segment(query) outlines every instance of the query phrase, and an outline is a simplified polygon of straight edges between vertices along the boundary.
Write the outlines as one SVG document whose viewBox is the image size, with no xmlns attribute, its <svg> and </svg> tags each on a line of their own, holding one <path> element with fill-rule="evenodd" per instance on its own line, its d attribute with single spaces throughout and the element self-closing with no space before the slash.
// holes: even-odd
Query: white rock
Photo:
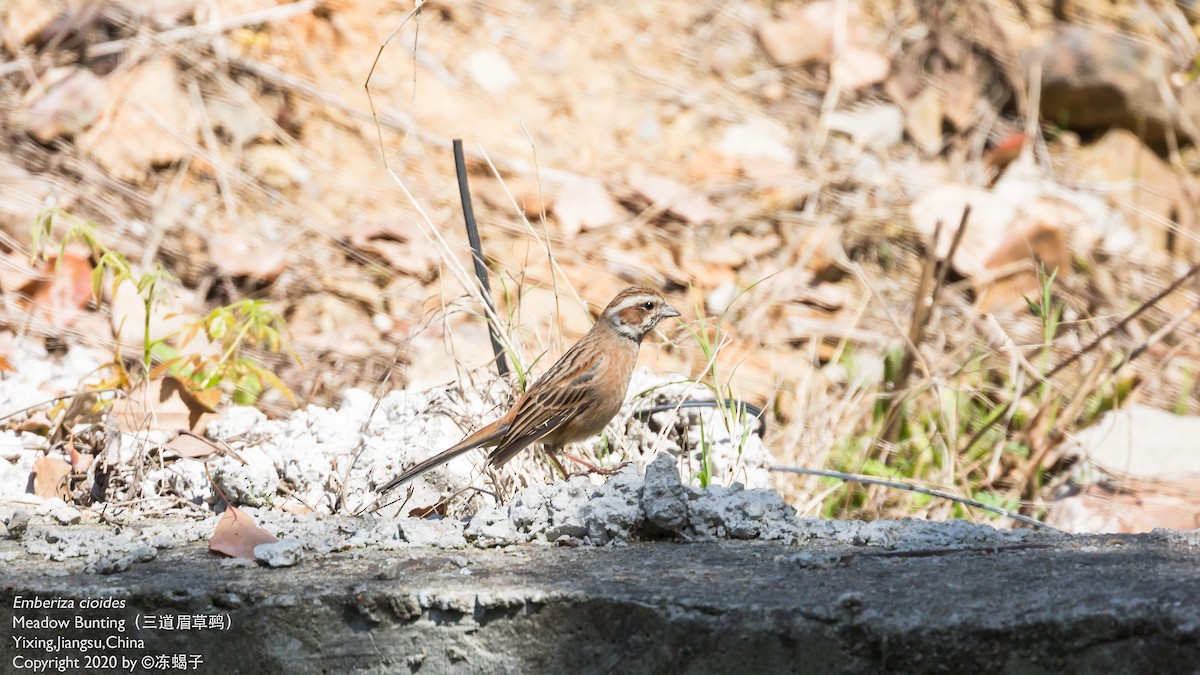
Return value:
<svg viewBox="0 0 1200 675">
<path fill-rule="evenodd" d="M 280 483 L 280 477 L 272 458 L 259 448 L 249 448 L 239 453 L 248 463 L 244 465 L 231 458 L 221 458 L 209 464 L 213 480 L 220 486 L 226 497 L 232 504 L 260 507 L 270 505 L 275 499 Z"/>
<path fill-rule="evenodd" d="M 661 453 L 647 466 L 641 498 L 641 508 L 648 523 L 668 534 L 678 533 L 687 522 L 687 500 L 685 491 L 680 480 L 677 466 L 678 460 L 670 454 Z"/>
<path fill-rule="evenodd" d="M 489 547 L 504 546 L 523 542 L 528 539 L 517 531 L 513 521 L 509 519 L 503 507 L 488 507 L 481 510 L 473 516 L 465 531 L 465 538 L 475 545 L 481 547 Z"/>
<path fill-rule="evenodd" d="M 468 59 L 466 66 L 468 75 L 478 86 L 492 93 L 500 93 L 514 85 L 517 81 L 517 76 L 508 61 L 499 51 L 492 49 L 482 49 L 474 52 Z"/>
<path fill-rule="evenodd" d="M 644 518 L 640 501 L 643 479 L 635 466 L 628 465 L 593 492 L 585 502 L 577 508 L 579 521 L 593 544 L 601 545 L 613 540 L 624 541 L 636 537 L 641 528 Z"/>
<path fill-rule="evenodd" d="M 286 539 L 271 543 L 260 544 L 254 547 L 254 554 L 255 558 L 271 567 L 288 567 L 296 565 L 304 558 L 303 544 L 299 541 L 294 539 Z"/>
<path fill-rule="evenodd" d="M 1123 476 L 1149 480 L 1176 480 L 1189 475 L 1200 477 L 1200 452 L 1196 451 L 1196 439 L 1200 437 L 1200 417 L 1176 415 L 1142 405 L 1132 405 L 1125 408 L 1105 414 L 1098 423 L 1076 434 L 1069 452 L 1086 458 L 1110 475 Z"/>
<path fill-rule="evenodd" d="M 903 138 L 904 126 L 904 115 L 900 108 L 891 104 L 873 104 L 850 111 L 838 111 L 829 116 L 828 125 L 830 130 L 846 134 L 859 146 L 878 151 L 884 151 L 900 142 Z"/>
<path fill-rule="evenodd" d="M 266 415 L 256 408 L 251 406 L 244 406 L 230 405 L 214 420 L 210 422 L 206 428 L 206 433 L 215 439 L 227 439 L 248 434 L 257 426 L 267 421 Z"/>
<path fill-rule="evenodd" d="M 748 122 L 727 127 L 717 147 L 721 153 L 733 157 L 751 157 L 772 160 L 791 166 L 797 162 L 796 153 L 789 145 L 789 135 L 787 127 L 777 121 L 763 118 L 755 118 Z"/>
<path fill-rule="evenodd" d="M 462 526 L 458 521 L 443 519 L 436 520 L 411 518 L 404 518 L 399 520 L 398 525 L 400 535 L 408 544 L 423 546 L 435 546 L 441 548 L 462 548 L 467 545 Z"/>
</svg>

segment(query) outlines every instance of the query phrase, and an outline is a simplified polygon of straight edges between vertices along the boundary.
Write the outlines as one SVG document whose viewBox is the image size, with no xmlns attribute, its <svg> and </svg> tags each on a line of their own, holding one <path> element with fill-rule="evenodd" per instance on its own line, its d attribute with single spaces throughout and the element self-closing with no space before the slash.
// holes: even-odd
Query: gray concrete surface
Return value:
<svg viewBox="0 0 1200 675">
<path fill-rule="evenodd" d="M 199 672 L 514 672 L 529 673 L 652 672 L 745 673 L 749 672 L 1144 673 L 1200 673 L 1200 538 L 1195 532 L 1115 537 L 1062 537 L 993 551 L 889 549 L 813 539 L 792 545 L 775 542 L 638 543 L 605 547 L 514 546 L 492 549 L 350 550 L 277 570 L 223 560 L 196 543 L 175 547 L 117 574 L 96 575 L 20 553 L 16 542 L 0 541 L 0 605 L 12 610 L 0 648 L 5 671 L 18 673 L 16 659 L 80 656 L 71 650 L 49 653 L 12 639 L 63 636 L 144 640 L 144 644 L 91 651 L 115 659 L 116 669 L 151 654 L 200 654 Z M 232 629 L 166 630 L 134 628 L 138 616 L 215 616 L 227 617 Z M 74 610 L 15 607 L 15 597 L 74 600 Z M 82 609 L 83 598 L 124 599 L 124 609 Z M 36 629 L 28 623 L 48 617 L 68 620 L 68 629 Z M 74 627 L 80 618 L 110 620 L 91 630 Z M 125 618 L 123 631 L 111 624 Z"/>
</svg>

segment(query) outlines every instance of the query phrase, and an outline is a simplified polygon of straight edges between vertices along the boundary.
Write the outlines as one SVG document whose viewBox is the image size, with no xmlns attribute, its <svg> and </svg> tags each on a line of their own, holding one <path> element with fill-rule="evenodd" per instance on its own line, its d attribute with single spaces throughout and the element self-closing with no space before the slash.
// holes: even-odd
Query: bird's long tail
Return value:
<svg viewBox="0 0 1200 675">
<path fill-rule="evenodd" d="M 448 462 L 464 453 L 482 446 L 490 439 L 486 437 L 481 439 L 476 434 L 466 439 L 457 445 L 437 454 L 406 470 L 378 489 L 378 493 L 383 494 L 414 479 L 419 476 Z"/>
</svg>

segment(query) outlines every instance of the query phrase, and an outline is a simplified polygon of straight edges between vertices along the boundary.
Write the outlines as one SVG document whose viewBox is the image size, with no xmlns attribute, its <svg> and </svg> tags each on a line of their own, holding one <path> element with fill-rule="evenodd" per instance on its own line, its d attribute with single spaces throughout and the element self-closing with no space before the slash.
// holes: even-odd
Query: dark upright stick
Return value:
<svg viewBox="0 0 1200 675">
<path fill-rule="evenodd" d="M 476 274 L 480 282 L 484 301 L 495 317 L 496 311 L 491 296 L 487 270 L 483 259 L 481 243 L 473 211 L 461 139 L 453 139 L 453 148 L 457 177 L 468 238 L 471 249 Z M 502 344 L 498 336 L 498 327 L 494 321 L 489 321 L 489 333 L 498 371 L 501 377 L 508 375 L 508 367 Z"/>
</svg>

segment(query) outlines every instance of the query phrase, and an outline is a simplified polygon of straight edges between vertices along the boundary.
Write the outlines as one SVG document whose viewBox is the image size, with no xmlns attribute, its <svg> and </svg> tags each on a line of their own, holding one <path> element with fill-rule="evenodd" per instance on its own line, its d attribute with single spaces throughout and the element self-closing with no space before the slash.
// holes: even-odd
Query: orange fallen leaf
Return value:
<svg viewBox="0 0 1200 675">
<path fill-rule="evenodd" d="M 173 452 L 181 457 L 197 459 L 207 457 L 215 453 L 217 449 L 214 445 L 194 436 L 180 434 L 165 445 L 164 448 Z"/>
<path fill-rule="evenodd" d="M 213 410 L 218 406 L 221 400 L 222 391 L 216 388 L 200 390 L 194 390 L 189 388 L 188 391 L 194 396 L 196 401 L 202 406 L 206 407 Z"/>
<path fill-rule="evenodd" d="M 126 397 L 114 403 L 112 410 L 122 430 L 130 432 L 146 429 L 200 431 L 214 411 L 200 400 L 177 378 L 169 376 L 152 380 L 139 386 Z"/>
<path fill-rule="evenodd" d="M 1018 157 L 1025 144 L 1025 134 L 1020 132 L 1014 132 L 1005 137 L 988 151 L 984 158 L 984 163 L 1000 172 Z"/>
<path fill-rule="evenodd" d="M 255 560 L 254 547 L 260 544 L 278 542 L 275 536 L 258 526 L 249 515 L 229 504 L 209 542 L 209 550 L 227 556 Z"/>
<path fill-rule="evenodd" d="M 312 508 L 301 502 L 293 497 L 288 497 L 280 506 L 281 510 L 287 513 L 297 515 L 301 515 L 315 512 Z"/>
<path fill-rule="evenodd" d="M 33 494 L 47 498 L 62 496 L 66 490 L 66 478 L 71 471 L 71 465 L 62 459 L 49 457 L 44 455 L 34 462 L 32 473 L 33 483 Z"/>
<path fill-rule="evenodd" d="M 44 277 L 31 280 L 19 289 L 20 293 L 28 297 L 31 310 L 37 315 L 42 316 L 54 326 L 60 328 L 68 327 L 89 303 L 92 295 L 92 267 L 86 255 L 68 249 L 61 259 L 53 258 L 45 263 L 43 269 Z"/>
<path fill-rule="evenodd" d="M 164 450 L 181 458 L 194 459 L 205 461 L 217 456 L 229 456 L 245 465 L 247 462 L 234 452 L 227 445 L 221 446 L 200 436 L 187 432 L 181 432 L 164 446 Z"/>
<path fill-rule="evenodd" d="M 80 453 L 72 442 L 68 444 L 70 451 L 71 462 L 70 463 L 71 469 L 76 473 L 85 473 L 94 461 L 95 456 L 90 454 Z"/>
</svg>

